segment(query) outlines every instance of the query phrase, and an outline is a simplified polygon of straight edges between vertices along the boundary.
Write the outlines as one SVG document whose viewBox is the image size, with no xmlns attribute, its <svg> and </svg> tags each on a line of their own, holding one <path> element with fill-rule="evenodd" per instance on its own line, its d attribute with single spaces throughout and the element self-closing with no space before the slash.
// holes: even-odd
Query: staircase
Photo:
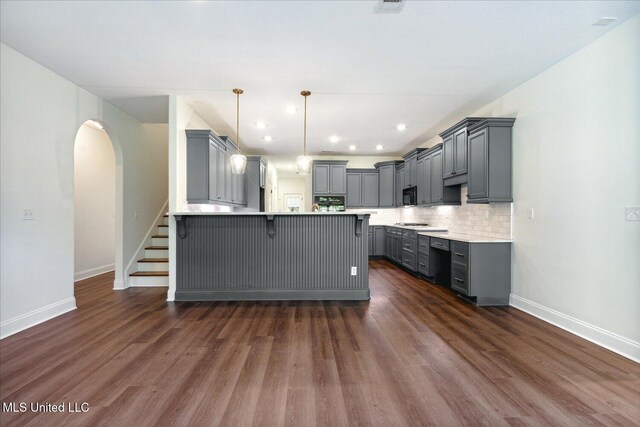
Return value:
<svg viewBox="0 0 640 427">
<path fill-rule="evenodd" d="M 168 262 L 168 215 L 163 216 L 162 223 L 156 227 L 156 234 L 152 235 L 151 240 L 151 246 L 145 247 L 145 253 L 144 258 L 137 260 L 137 271 L 130 274 L 129 282 L 129 286 L 138 287 L 157 287 L 159 286 L 168 287 L 169 283 Z"/>
</svg>

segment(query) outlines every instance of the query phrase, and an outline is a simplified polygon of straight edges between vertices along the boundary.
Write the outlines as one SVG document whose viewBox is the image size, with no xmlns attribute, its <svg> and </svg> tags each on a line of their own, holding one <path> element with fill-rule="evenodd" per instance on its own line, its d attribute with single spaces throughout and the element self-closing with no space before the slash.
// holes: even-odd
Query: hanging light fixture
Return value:
<svg viewBox="0 0 640 427">
<path fill-rule="evenodd" d="M 311 156 L 307 156 L 307 97 L 312 93 L 309 91 L 302 91 L 301 94 L 304 98 L 304 142 L 303 155 L 297 157 L 297 161 L 298 171 L 299 174 L 306 175 L 310 173 L 312 160 Z"/>
<path fill-rule="evenodd" d="M 230 157 L 231 169 L 233 174 L 244 174 L 245 172 L 247 160 L 245 156 L 241 154 L 239 132 L 239 96 L 243 94 L 243 90 L 238 88 L 233 89 L 233 93 L 236 94 L 236 108 L 237 117 L 236 126 L 236 141 L 238 149 L 238 152 Z"/>
</svg>

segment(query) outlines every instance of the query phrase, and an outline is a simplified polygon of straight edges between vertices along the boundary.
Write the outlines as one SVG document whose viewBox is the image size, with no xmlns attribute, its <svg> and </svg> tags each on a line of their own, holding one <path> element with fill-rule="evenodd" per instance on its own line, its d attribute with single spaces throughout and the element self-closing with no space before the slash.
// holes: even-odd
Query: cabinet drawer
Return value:
<svg viewBox="0 0 640 427">
<path fill-rule="evenodd" d="M 409 230 L 404 230 L 402 231 L 403 237 L 409 238 L 416 239 L 417 235 L 417 232 Z"/>
<path fill-rule="evenodd" d="M 402 242 L 402 246 L 403 250 L 405 250 L 415 254 L 417 250 L 417 242 L 415 239 L 411 239 L 406 237 L 403 237 Z"/>
<path fill-rule="evenodd" d="M 416 255 L 403 249 L 402 254 L 402 265 L 404 266 L 408 269 L 412 271 L 416 271 Z"/>
<path fill-rule="evenodd" d="M 451 241 L 451 251 L 452 253 L 451 258 L 452 262 L 462 264 L 466 266 L 468 265 L 468 261 L 469 247 L 468 243 L 459 242 L 455 241 Z"/>
<path fill-rule="evenodd" d="M 418 236 L 418 253 L 428 255 L 429 253 L 429 237 L 427 236 Z"/>
<path fill-rule="evenodd" d="M 451 271 L 451 287 L 456 290 L 466 295 L 470 295 L 470 289 L 468 281 L 467 267 L 460 265 L 452 264 Z"/>
<path fill-rule="evenodd" d="M 426 276 L 430 276 L 429 267 L 429 256 L 421 253 L 418 256 L 418 263 L 417 270 L 422 274 Z"/>
<path fill-rule="evenodd" d="M 443 250 L 448 251 L 449 251 L 449 241 L 450 240 L 433 237 L 431 237 L 430 240 L 430 246 L 434 248 Z"/>
</svg>

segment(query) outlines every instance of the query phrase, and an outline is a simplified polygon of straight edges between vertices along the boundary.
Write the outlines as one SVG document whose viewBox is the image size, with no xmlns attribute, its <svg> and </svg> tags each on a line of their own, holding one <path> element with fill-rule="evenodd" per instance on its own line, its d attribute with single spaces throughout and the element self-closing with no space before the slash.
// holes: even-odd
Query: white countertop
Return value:
<svg viewBox="0 0 640 427">
<path fill-rule="evenodd" d="M 375 214 L 375 211 L 342 212 L 209 212 L 187 211 L 185 212 L 170 212 L 169 215 L 174 216 L 266 216 L 268 215 L 283 216 L 324 215 L 368 215 Z"/>
<path fill-rule="evenodd" d="M 436 237 L 451 240 L 470 243 L 512 243 L 512 239 L 497 238 L 478 236 L 471 235 L 452 232 L 432 232 L 418 232 L 419 235 L 423 235 L 431 237 Z"/>
<path fill-rule="evenodd" d="M 371 224 L 368 226 L 381 226 L 397 228 L 415 231 L 434 232 L 446 232 L 448 229 L 445 227 L 429 226 L 409 226 L 390 224 Z"/>
</svg>

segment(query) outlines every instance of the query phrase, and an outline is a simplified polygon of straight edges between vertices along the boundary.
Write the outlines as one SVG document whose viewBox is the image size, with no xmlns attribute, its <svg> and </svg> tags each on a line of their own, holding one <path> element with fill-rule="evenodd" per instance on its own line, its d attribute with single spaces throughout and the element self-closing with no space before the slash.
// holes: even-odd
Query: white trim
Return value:
<svg viewBox="0 0 640 427">
<path fill-rule="evenodd" d="M 115 267 L 115 263 L 111 263 L 113 264 L 109 264 L 77 272 L 74 275 L 74 281 L 77 281 L 86 279 L 102 274 L 112 271 L 114 271 Z"/>
<path fill-rule="evenodd" d="M 121 279 L 115 279 L 113 283 L 113 290 L 122 290 L 126 289 L 124 281 Z"/>
<path fill-rule="evenodd" d="M 163 205 L 151 226 L 127 265 L 125 269 L 125 279 L 123 284 L 117 283 L 121 286 L 116 287 L 116 283 L 114 281 L 114 290 L 122 290 L 131 286 L 129 282 L 129 274 L 135 272 L 133 268 L 134 263 L 137 263 L 137 260 L 144 257 L 145 247 L 150 245 L 153 233 L 159 224 L 160 219 L 166 214 L 168 206 L 168 199 Z"/>
<path fill-rule="evenodd" d="M 63 314 L 76 309 L 76 301 L 75 297 L 71 297 L 18 316 L 0 323 L 0 340 L 7 337 L 29 328 Z"/>
<path fill-rule="evenodd" d="M 167 294 L 167 299 L 166 301 L 170 302 L 174 302 L 175 300 L 175 290 L 172 290 L 170 287 Z"/>
<path fill-rule="evenodd" d="M 583 321 L 511 293 L 510 298 L 509 305 L 536 317 L 587 340 L 636 362 L 640 363 L 640 343 L 639 343 Z"/>
</svg>

